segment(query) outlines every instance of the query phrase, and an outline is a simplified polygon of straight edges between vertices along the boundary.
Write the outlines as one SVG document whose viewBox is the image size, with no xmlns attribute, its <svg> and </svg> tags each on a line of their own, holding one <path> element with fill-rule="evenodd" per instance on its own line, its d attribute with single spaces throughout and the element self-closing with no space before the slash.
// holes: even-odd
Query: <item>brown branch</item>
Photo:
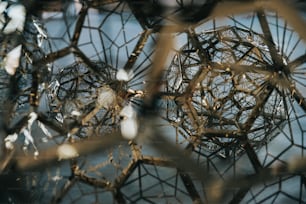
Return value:
<svg viewBox="0 0 306 204">
<path fill-rule="evenodd" d="M 12 163 L 15 170 L 20 171 L 30 170 L 37 169 L 37 170 L 46 168 L 46 166 L 58 165 L 61 161 L 58 152 L 58 145 L 45 150 L 41 151 L 39 157 L 35 158 L 32 156 L 25 156 L 20 152 L 16 153 L 12 159 Z M 122 138 L 118 132 L 114 132 L 112 133 L 102 135 L 104 136 L 89 137 L 91 138 L 81 140 L 77 142 L 69 144 L 79 155 L 86 155 L 90 154 L 110 148 L 118 144 L 124 140 Z"/>
<path fill-rule="evenodd" d="M 150 29 L 145 29 L 147 30 L 143 31 L 136 45 L 127 62 L 124 67 L 124 70 L 128 71 L 131 70 L 135 63 L 138 57 L 142 51 L 149 36 L 152 32 L 152 30 Z"/>
<path fill-rule="evenodd" d="M 202 203 L 200 196 L 193 183 L 192 179 L 188 174 L 183 172 L 179 172 L 180 178 L 181 178 L 186 189 L 191 197 L 193 201 L 193 203 L 198 204 Z"/>
<path fill-rule="evenodd" d="M 87 3 L 83 2 L 82 5 L 82 7 L 78 15 L 78 19 L 76 23 L 75 30 L 74 28 L 74 33 L 71 40 L 71 45 L 73 46 L 77 46 L 78 41 L 81 33 L 83 24 L 84 24 L 85 18 L 87 14 L 88 8 Z"/>
<path fill-rule="evenodd" d="M 69 45 L 68 47 L 66 47 L 62 49 L 55 52 L 53 52 L 36 61 L 33 61 L 33 65 L 36 66 L 40 65 L 41 64 L 45 64 L 50 63 L 54 61 L 71 53 L 71 49 Z"/>
</svg>

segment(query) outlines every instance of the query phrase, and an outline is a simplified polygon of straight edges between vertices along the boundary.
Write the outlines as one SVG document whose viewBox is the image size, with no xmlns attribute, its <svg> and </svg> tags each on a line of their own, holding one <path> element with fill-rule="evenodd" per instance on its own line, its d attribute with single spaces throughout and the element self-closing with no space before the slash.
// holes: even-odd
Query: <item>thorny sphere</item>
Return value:
<svg viewBox="0 0 306 204">
<path fill-rule="evenodd" d="M 169 113 L 170 118 L 173 122 L 177 122 L 183 127 L 184 131 L 194 139 L 194 144 L 201 144 L 209 151 L 216 151 L 218 148 L 226 146 L 231 149 L 236 145 L 242 145 L 244 140 L 248 139 L 254 147 L 259 146 L 271 140 L 280 131 L 283 124 L 286 119 L 284 107 L 281 97 L 278 91 L 271 88 L 271 74 L 274 71 L 269 71 L 271 60 L 268 49 L 260 35 L 254 32 L 236 27 L 222 27 L 213 31 L 209 31 L 201 33 L 196 37 L 199 41 L 200 48 L 197 47 L 190 37 L 185 45 L 177 51 L 168 70 L 167 77 L 167 91 L 179 94 L 173 99 L 179 105 L 177 115 L 174 113 Z M 196 83 L 192 88 L 191 83 Z M 232 154 L 235 152 L 229 152 L 226 154 Z"/>
</svg>

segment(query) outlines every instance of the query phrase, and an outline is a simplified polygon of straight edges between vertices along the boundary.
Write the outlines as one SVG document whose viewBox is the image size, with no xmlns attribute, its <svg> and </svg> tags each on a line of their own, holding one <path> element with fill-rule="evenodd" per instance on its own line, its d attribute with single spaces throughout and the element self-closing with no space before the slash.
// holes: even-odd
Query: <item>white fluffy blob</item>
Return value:
<svg viewBox="0 0 306 204">
<path fill-rule="evenodd" d="M 6 56 L 4 60 L 4 67 L 7 73 L 11 75 L 14 75 L 16 71 L 17 67 L 19 67 L 19 63 L 21 54 L 21 51 L 22 45 L 20 44 L 9 52 Z"/>
<path fill-rule="evenodd" d="M 72 116 L 81 116 L 81 112 L 77 110 L 73 110 L 71 113 Z"/>
<path fill-rule="evenodd" d="M 14 145 L 13 142 L 9 141 L 5 141 L 5 148 L 9 150 L 13 150 L 14 149 Z"/>
<path fill-rule="evenodd" d="M 2 14 L 5 10 L 7 8 L 8 2 L 5 1 L 3 2 L 0 1 L 0 14 Z"/>
<path fill-rule="evenodd" d="M 123 117 L 123 118 L 120 123 L 120 128 L 122 136 L 126 139 L 130 140 L 134 139 L 137 135 L 138 133 L 138 129 L 137 114 L 135 110 L 133 108 L 131 104 L 129 104 L 122 109 L 120 113 L 120 116 Z"/>
<path fill-rule="evenodd" d="M 120 117 L 121 116 L 124 118 L 136 118 L 136 114 L 137 115 L 131 104 L 129 104 L 123 108 L 120 113 Z"/>
<path fill-rule="evenodd" d="M 116 104 L 116 94 L 110 87 L 106 86 L 101 88 L 100 88 L 99 92 L 100 92 L 97 99 L 97 102 L 96 102 L 98 106 L 103 108 L 108 109 L 112 107 Z"/>
<path fill-rule="evenodd" d="M 14 133 L 9 135 L 3 140 L 5 141 L 5 145 L 6 149 L 12 150 L 13 148 L 14 150 L 14 143 L 17 139 L 18 138 L 18 134 L 16 133 Z"/>
<path fill-rule="evenodd" d="M 136 120 L 136 118 L 125 118 L 127 119 L 123 119 L 120 123 L 120 128 L 122 136 L 126 139 L 130 140 L 134 139 L 137 135 L 138 131 L 138 124 Z"/>
<path fill-rule="evenodd" d="M 117 71 L 116 78 L 118 81 L 128 81 L 132 79 L 134 75 L 134 73 L 132 71 L 128 72 L 123 69 L 120 69 Z"/>
<path fill-rule="evenodd" d="M 11 19 L 6 26 L 3 31 L 6 35 L 7 34 L 17 31 L 15 30 L 22 32 L 24 28 L 26 14 L 26 10 L 24 6 L 20 4 L 14 4 L 16 5 L 11 5 L 7 10 L 7 14 L 10 19 Z"/>
<path fill-rule="evenodd" d="M 2 30 L 3 27 L 5 23 L 5 19 L 4 14 L 3 14 L 6 9 L 6 8 L 8 4 L 8 2 L 1 2 L 0 0 L 0 29 Z"/>
<path fill-rule="evenodd" d="M 59 146 L 57 150 L 58 160 L 67 159 L 71 159 L 79 156 L 79 155 L 76 149 L 72 145 L 68 144 L 61 144 L 63 145 Z"/>
</svg>

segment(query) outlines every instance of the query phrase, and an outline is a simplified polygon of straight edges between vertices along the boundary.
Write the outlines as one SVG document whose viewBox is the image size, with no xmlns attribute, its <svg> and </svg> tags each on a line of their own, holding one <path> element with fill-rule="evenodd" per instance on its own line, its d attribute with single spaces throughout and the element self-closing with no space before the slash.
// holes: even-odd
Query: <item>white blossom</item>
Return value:
<svg viewBox="0 0 306 204">
<path fill-rule="evenodd" d="M 123 118 L 122 119 L 120 122 L 120 128 L 122 136 L 126 139 L 130 140 L 134 139 L 137 135 L 138 133 L 138 129 L 137 114 L 135 110 L 133 108 L 131 104 L 126 105 L 121 111 L 119 115 Z"/>
<path fill-rule="evenodd" d="M 208 106 L 208 102 L 205 96 L 202 100 L 202 103 L 204 107 L 207 107 Z"/>
<path fill-rule="evenodd" d="M 134 76 L 134 74 L 132 70 L 128 72 L 123 69 L 119 69 L 117 72 L 116 77 L 117 80 L 120 81 L 127 81 L 131 80 Z"/>
<path fill-rule="evenodd" d="M 8 4 L 8 2 L 0 2 L 0 29 L 2 30 L 3 27 L 5 23 L 5 18 L 3 12 L 5 11 Z"/>
<path fill-rule="evenodd" d="M 7 14 L 10 19 L 3 31 L 6 35 L 7 34 L 17 31 L 15 30 L 22 32 L 24 28 L 26 14 L 26 10 L 24 6 L 20 4 L 14 4 L 16 5 L 11 5 L 7 10 Z"/>
<path fill-rule="evenodd" d="M 44 143 L 47 143 L 49 141 L 48 137 L 44 137 L 40 140 Z"/>
<path fill-rule="evenodd" d="M 8 141 L 15 142 L 17 140 L 18 136 L 18 134 L 16 133 L 14 133 L 9 135 L 3 140 Z"/>
<path fill-rule="evenodd" d="M 0 14 L 1 14 L 6 10 L 8 3 L 9 2 L 3 1 L 1 2 L 0 3 Z"/>
<path fill-rule="evenodd" d="M 67 159 L 71 159 L 79 156 L 79 155 L 76 149 L 72 145 L 68 144 L 63 144 L 59 146 L 57 150 L 58 160 Z"/>
<path fill-rule="evenodd" d="M 283 64 L 286 66 L 288 65 L 288 62 L 286 58 L 284 57 L 282 57 Z"/>
<path fill-rule="evenodd" d="M 96 106 L 103 108 L 108 109 L 116 105 L 116 94 L 111 88 L 107 86 L 104 86 L 100 88 L 99 93 L 96 104 L 98 105 Z"/>
<path fill-rule="evenodd" d="M 34 153 L 34 157 L 38 157 L 39 156 L 39 152 L 36 150 Z"/>
<path fill-rule="evenodd" d="M 144 92 L 141 90 L 134 90 L 129 88 L 127 91 L 129 93 L 134 94 L 134 97 L 143 97 L 144 96 Z"/>
<path fill-rule="evenodd" d="M 138 131 L 138 124 L 136 120 L 136 118 L 125 118 L 127 119 L 123 119 L 120 123 L 120 128 L 122 136 L 126 139 L 130 140 L 134 139 L 137 135 Z"/>
<path fill-rule="evenodd" d="M 18 136 L 18 134 L 16 133 L 12 133 L 14 134 L 11 134 L 6 137 L 5 137 L 4 141 L 5 143 L 5 147 L 8 149 L 12 150 L 14 147 L 13 143 L 17 140 Z"/>
<path fill-rule="evenodd" d="M 22 45 L 20 44 L 9 52 L 4 59 L 4 67 L 7 73 L 11 75 L 14 75 L 16 71 L 16 70 L 19 66 L 20 57 L 21 55 Z"/>
<path fill-rule="evenodd" d="M 10 150 L 14 149 L 14 145 L 13 142 L 10 141 L 6 141 L 5 144 L 5 148 L 9 150 Z"/>
<path fill-rule="evenodd" d="M 128 105 L 124 107 L 121 111 L 119 115 L 123 117 L 124 118 L 136 118 L 136 114 L 137 115 L 131 104 L 128 104 Z"/>
<path fill-rule="evenodd" d="M 80 116 L 81 114 L 81 112 L 77 110 L 72 110 L 71 115 L 74 116 Z"/>
<path fill-rule="evenodd" d="M 53 176 L 51 179 L 52 181 L 57 182 L 61 180 L 62 179 L 64 178 L 61 176 L 55 175 L 57 176 Z"/>
</svg>

